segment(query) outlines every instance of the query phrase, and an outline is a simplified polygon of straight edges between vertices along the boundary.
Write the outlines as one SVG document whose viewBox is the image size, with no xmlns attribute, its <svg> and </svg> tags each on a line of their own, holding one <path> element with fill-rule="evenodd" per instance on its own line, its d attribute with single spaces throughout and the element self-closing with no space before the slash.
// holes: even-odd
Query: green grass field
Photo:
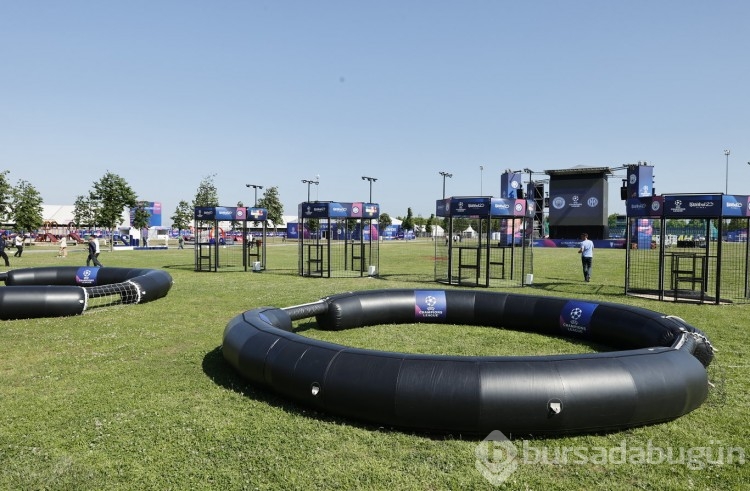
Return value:
<svg viewBox="0 0 750 491">
<path fill-rule="evenodd" d="M 77 317 L 0 321 L 0 489 L 155 489 L 392 489 L 494 489 L 477 467 L 477 447 L 485 436 L 413 434 L 337 418 L 289 403 L 274 394 L 249 385 L 226 364 L 221 354 L 222 331 L 232 317 L 257 306 L 288 306 L 314 301 L 328 294 L 371 288 L 443 288 L 432 281 L 433 243 L 383 243 L 380 250 L 380 278 L 316 279 L 296 276 L 296 244 L 269 243 L 267 272 L 195 273 L 193 250 L 102 252 L 104 266 L 161 268 L 172 274 L 175 284 L 167 297 L 148 304 L 97 308 Z M 592 283 L 582 283 L 579 256 L 571 249 L 535 249 L 534 254 L 534 285 L 514 292 L 626 303 L 678 316 L 706 332 L 718 352 L 709 372 L 714 387 L 705 405 L 674 422 L 607 434 L 545 439 L 514 439 L 521 462 L 499 489 L 747 489 L 750 469 L 740 457 L 750 450 L 750 366 L 747 345 L 750 305 L 700 305 L 654 301 L 624 296 L 624 250 L 597 250 Z M 580 342 L 495 329 L 441 325 L 385 325 L 339 332 L 322 332 L 306 319 L 303 334 L 344 344 L 397 351 L 473 355 L 574 353 L 596 349 Z M 54 247 L 28 246 L 21 260 L 10 257 L 12 268 L 85 263 L 84 247 L 71 247 L 68 259 L 57 258 Z"/>
</svg>

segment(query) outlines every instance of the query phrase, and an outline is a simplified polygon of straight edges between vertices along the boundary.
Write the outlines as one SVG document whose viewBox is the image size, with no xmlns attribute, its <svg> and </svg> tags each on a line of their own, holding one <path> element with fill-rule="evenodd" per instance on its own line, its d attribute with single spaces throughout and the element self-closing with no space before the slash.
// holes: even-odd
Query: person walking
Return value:
<svg viewBox="0 0 750 491">
<path fill-rule="evenodd" d="M 16 252 L 14 253 L 14 257 L 21 257 L 23 252 L 24 244 L 24 236 L 20 233 L 18 233 L 15 238 L 14 243 L 14 244 L 16 248 Z"/>
<path fill-rule="evenodd" d="M 582 267 L 585 281 L 590 283 L 591 274 L 592 270 L 593 256 L 594 245 L 592 241 L 588 239 L 588 234 L 584 232 L 581 236 L 581 243 L 578 252 L 581 256 L 582 262 Z"/>
<path fill-rule="evenodd" d="M 67 240 L 66 236 L 62 236 L 60 240 L 58 257 L 67 257 Z"/>
<path fill-rule="evenodd" d="M 4 237 L 0 234 L 0 256 L 4 261 L 6 267 L 10 267 L 9 259 L 7 254 L 5 251 L 5 245 L 6 245 Z"/>
<path fill-rule="evenodd" d="M 98 239 L 94 236 L 91 236 L 89 240 L 88 249 L 89 253 L 86 262 L 86 266 L 90 266 L 90 263 L 93 262 L 94 266 L 103 267 L 102 263 L 98 259 L 100 252 L 100 247 Z"/>
</svg>

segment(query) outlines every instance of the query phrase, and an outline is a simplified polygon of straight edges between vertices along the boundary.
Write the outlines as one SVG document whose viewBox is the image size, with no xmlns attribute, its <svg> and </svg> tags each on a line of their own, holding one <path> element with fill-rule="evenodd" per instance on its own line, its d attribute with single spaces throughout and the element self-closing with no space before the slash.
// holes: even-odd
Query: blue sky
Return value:
<svg viewBox="0 0 750 491">
<path fill-rule="evenodd" d="M 726 175 L 725 149 L 730 149 L 728 191 L 732 194 L 750 194 L 750 35 L 750 2 L 739 0 L 693 1 L 252 1 L 0 1 L 0 170 L 9 170 L 11 183 L 24 179 L 38 188 L 46 204 L 71 204 L 108 170 L 126 178 L 141 199 L 162 202 L 166 221 L 180 200 L 191 201 L 202 178 L 214 174 L 221 205 L 253 204 L 253 191 L 244 184 L 277 186 L 287 215 L 295 215 L 298 203 L 307 199 L 307 187 L 301 180 L 319 178 L 320 185 L 310 187 L 313 200 L 366 201 L 370 190 L 361 175 L 376 177 L 372 198 L 391 216 L 402 216 L 410 206 L 415 215 L 429 216 L 442 192 L 441 170 L 454 174 L 446 183 L 447 196 L 497 195 L 503 169 L 561 170 L 579 165 L 616 167 L 644 160 L 654 165 L 656 193 L 724 192 Z M 625 212 L 619 197 L 620 177 L 610 182 L 609 213 Z"/>
</svg>

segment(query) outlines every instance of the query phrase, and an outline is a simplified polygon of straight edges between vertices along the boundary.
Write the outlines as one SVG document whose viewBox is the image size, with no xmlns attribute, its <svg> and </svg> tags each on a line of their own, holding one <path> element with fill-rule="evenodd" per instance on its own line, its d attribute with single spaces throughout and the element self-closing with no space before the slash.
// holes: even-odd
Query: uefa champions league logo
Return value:
<svg viewBox="0 0 750 491">
<path fill-rule="evenodd" d="M 430 295 L 425 297 L 425 303 L 427 306 L 429 311 L 430 310 L 434 310 L 435 305 L 437 304 L 437 300 L 436 297 Z"/>
<path fill-rule="evenodd" d="M 577 307 L 573 309 L 572 309 L 570 313 L 570 318 L 572 323 L 577 324 L 578 320 L 581 318 L 582 314 L 582 309 L 581 309 Z"/>
</svg>

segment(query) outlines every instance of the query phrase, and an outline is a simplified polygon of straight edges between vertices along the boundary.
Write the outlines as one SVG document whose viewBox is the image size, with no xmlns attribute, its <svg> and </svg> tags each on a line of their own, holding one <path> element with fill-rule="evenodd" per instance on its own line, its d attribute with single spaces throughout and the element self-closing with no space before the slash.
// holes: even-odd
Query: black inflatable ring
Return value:
<svg viewBox="0 0 750 491">
<path fill-rule="evenodd" d="M 0 320 L 65 316 L 81 314 L 85 311 L 91 299 L 112 296 L 119 296 L 119 303 L 145 303 L 165 296 L 171 288 L 173 278 L 167 273 L 160 270 L 133 268 L 97 268 L 69 266 L 19 269 L 0 274 L 0 280 L 5 281 L 6 287 L 0 289 Z"/>
<path fill-rule="evenodd" d="M 703 333 L 680 319 L 637 307 L 579 300 L 481 291 L 443 290 L 375 290 L 334 295 L 315 303 L 281 309 L 270 307 L 253 309 L 233 318 L 225 328 L 222 348 L 225 359 L 249 381 L 269 388 L 295 401 L 334 414 L 381 425 L 423 431 L 482 433 L 498 430 L 509 436 L 516 434 L 555 434 L 609 431 L 673 420 L 699 407 L 708 395 L 708 380 L 706 368 L 713 358 L 713 349 Z M 314 316 L 320 328 L 337 330 L 378 324 L 426 322 L 491 326 L 580 338 L 607 345 L 622 351 L 572 355 L 507 357 L 474 357 L 409 354 L 358 349 L 307 338 L 291 332 L 293 320 Z"/>
</svg>

